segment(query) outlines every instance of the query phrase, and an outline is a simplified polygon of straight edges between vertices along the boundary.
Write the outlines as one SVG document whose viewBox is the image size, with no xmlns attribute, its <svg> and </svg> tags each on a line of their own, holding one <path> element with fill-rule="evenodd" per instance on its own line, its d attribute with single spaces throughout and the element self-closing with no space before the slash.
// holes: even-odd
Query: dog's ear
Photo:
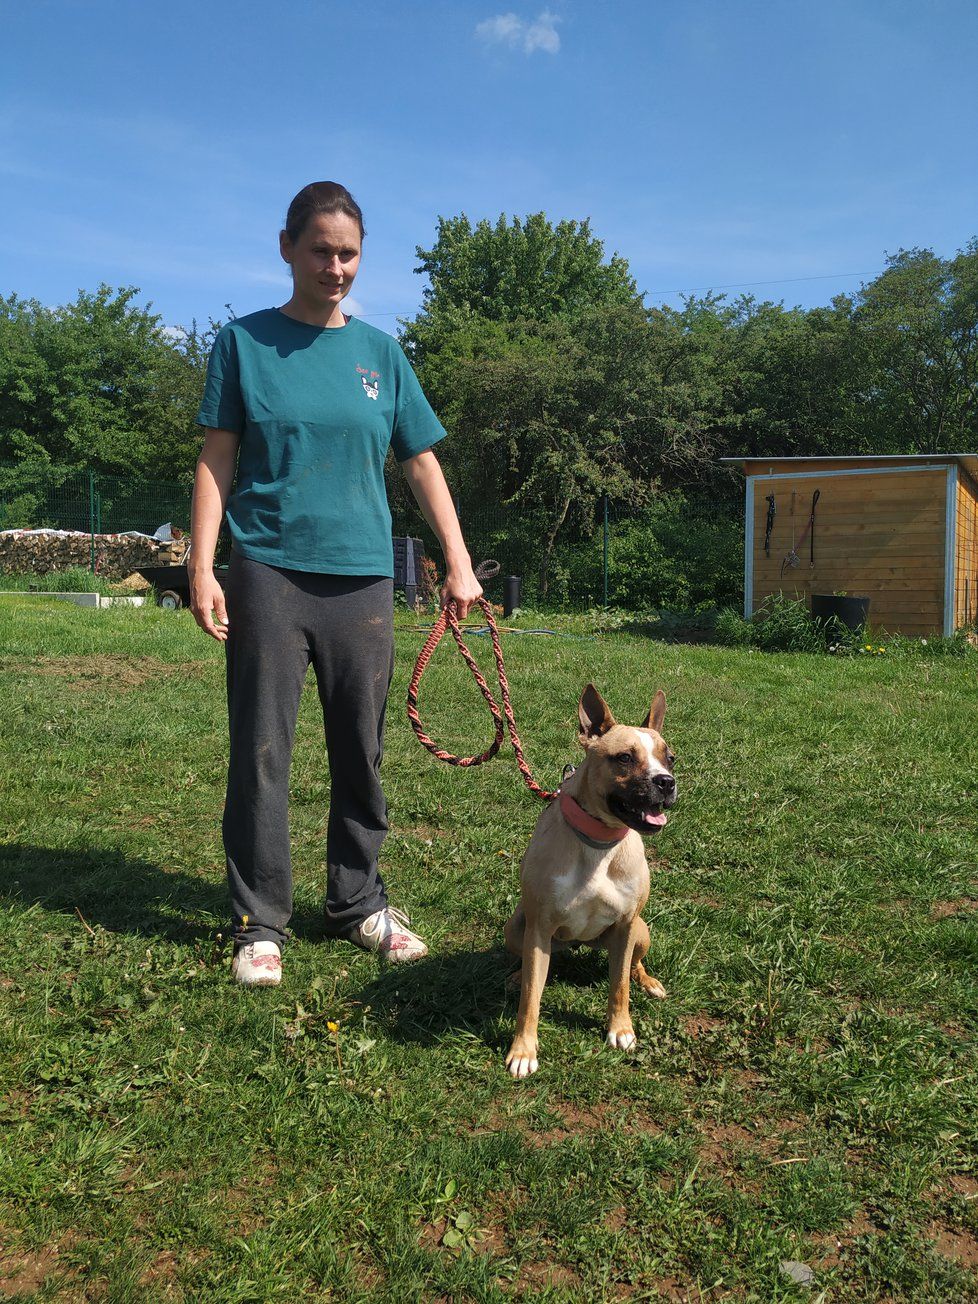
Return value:
<svg viewBox="0 0 978 1304">
<path fill-rule="evenodd" d="M 660 732 L 666 709 L 666 700 L 663 691 L 658 689 L 647 717 L 642 726 L 644 728 Z"/>
<path fill-rule="evenodd" d="M 582 745 L 586 747 L 590 742 L 606 733 L 616 723 L 609 708 L 593 684 L 588 684 L 582 694 L 579 705 L 579 717 L 581 728 L 579 739 Z"/>
</svg>

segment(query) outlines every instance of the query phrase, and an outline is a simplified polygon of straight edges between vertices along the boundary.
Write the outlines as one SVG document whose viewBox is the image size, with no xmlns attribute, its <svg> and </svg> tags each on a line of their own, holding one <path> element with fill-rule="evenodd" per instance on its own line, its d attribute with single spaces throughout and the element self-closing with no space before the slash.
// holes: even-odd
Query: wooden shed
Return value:
<svg viewBox="0 0 978 1304">
<path fill-rule="evenodd" d="M 745 615 L 750 616 L 769 595 L 780 593 L 810 600 L 812 594 L 844 594 L 870 598 L 869 621 L 872 628 L 913 636 L 946 635 L 963 626 L 974 626 L 978 615 L 978 454 L 949 454 L 877 457 L 722 459 L 742 467 L 746 475 Z M 788 559 L 793 552 L 799 560 L 793 567 Z M 812 503 L 817 491 L 812 527 Z"/>
</svg>

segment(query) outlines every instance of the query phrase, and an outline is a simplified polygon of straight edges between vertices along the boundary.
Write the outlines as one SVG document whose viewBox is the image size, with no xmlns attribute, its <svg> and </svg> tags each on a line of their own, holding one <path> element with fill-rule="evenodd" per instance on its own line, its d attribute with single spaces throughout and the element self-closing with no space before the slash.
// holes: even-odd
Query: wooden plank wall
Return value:
<svg viewBox="0 0 978 1304">
<path fill-rule="evenodd" d="M 870 621 L 872 628 L 915 636 L 930 636 L 943 630 L 945 570 L 946 470 L 860 473 L 848 472 L 805 478 L 789 475 L 754 481 L 753 610 L 768 596 L 780 592 L 809 600 L 811 593 L 846 593 L 870 598 Z M 810 536 L 798 547 L 799 567 L 782 569 L 782 560 L 802 534 L 810 516 L 812 496 L 816 488 L 822 492 L 816 509 L 814 567 L 810 565 Z M 777 511 L 768 558 L 763 550 L 768 493 L 775 493 Z"/>
<path fill-rule="evenodd" d="M 963 471 L 959 471 L 957 495 L 957 522 L 955 546 L 955 560 L 956 626 L 974 628 L 978 619 L 978 486 Z"/>
</svg>

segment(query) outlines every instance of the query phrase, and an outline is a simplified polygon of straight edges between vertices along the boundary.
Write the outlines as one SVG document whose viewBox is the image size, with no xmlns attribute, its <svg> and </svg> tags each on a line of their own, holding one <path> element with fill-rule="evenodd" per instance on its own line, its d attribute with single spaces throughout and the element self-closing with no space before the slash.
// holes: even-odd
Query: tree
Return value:
<svg viewBox="0 0 978 1304">
<path fill-rule="evenodd" d="M 747 295 L 737 301 L 729 332 L 731 360 L 728 404 L 731 417 L 722 453 L 728 456 L 796 456 L 841 455 L 866 452 L 865 433 L 858 393 L 863 371 L 862 347 L 852 321 L 853 302 L 841 295 L 829 307 L 804 310 L 756 300 Z"/>
<path fill-rule="evenodd" d="M 559 315 L 574 315 L 596 306 L 636 304 L 640 297 L 625 260 L 616 254 L 605 263 L 603 243 L 592 235 L 589 223 L 564 220 L 553 225 L 542 212 L 509 221 L 501 214 L 494 225 L 484 218 L 473 227 L 467 215 L 439 219 L 436 241 L 431 249 L 416 248 L 421 264 L 414 270 L 429 277 L 420 314 L 403 328 L 401 341 L 426 384 L 426 361 L 441 349 L 447 336 L 464 329 L 473 318 L 480 322 L 545 321 Z"/>
<path fill-rule="evenodd" d="M 953 452 L 972 447 L 978 434 L 978 240 L 973 240 L 956 257 L 945 261 L 927 249 L 902 250 L 888 258 L 886 271 L 862 289 L 857 300 L 854 319 L 863 341 L 869 363 L 863 393 L 870 439 L 876 452 Z"/>
<path fill-rule="evenodd" d="M 200 445 L 195 420 L 214 323 L 207 331 L 168 332 L 158 315 L 134 302 L 139 292 L 133 286 L 115 291 L 103 284 L 95 293 L 81 291 L 73 304 L 51 310 L 32 300 L 0 297 L 0 460 L 16 462 L 16 486 L 27 489 L 32 480 L 64 476 L 81 469 L 158 479 L 189 477 Z"/>
<path fill-rule="evenodd" d="M 569 526 L 579 535 L 591 531 L 602 496 L 639 503 L 650 488 L 650 476 L 626 469 L 623 453 L 635 423 L 645 418 L 641 372 L 647 326 L 640 308 L 606 306 L 576 317 L 556 316 L 548 321 L 521 321 L 508 324 L 493 336 L 494 348 L 483 356 L 458 359 L 451 420 L 458 439 L 453 468 L 464 495 L 484 502 L 488 497 L 513 508 L 512 521 L 527 547 L 538 555 L 538 595 L 547 597 L 556 538 Z"/>
</svg>

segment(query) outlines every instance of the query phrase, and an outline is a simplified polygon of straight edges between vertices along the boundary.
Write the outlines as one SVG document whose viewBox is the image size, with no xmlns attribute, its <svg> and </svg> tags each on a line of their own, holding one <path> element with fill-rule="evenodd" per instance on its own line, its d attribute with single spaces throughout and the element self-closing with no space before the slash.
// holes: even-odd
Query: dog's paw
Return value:
<svg viewBox="0 0 978 1304">
<path fill-rule="evenodd" d="M 521 1079 L 531 1075 L 537 1071 L 538 1066 L 537 1050 L 535 1044 L 513 1042 L 505 1063 L 512 1077 Z"/>
<path fill-rule="evenodd" d="M 640 987 L 647 996 L 657 999 L 667 999 L 667 992 L 663 985 L 655 978 L 647 973 L 643 965 L 639 962 L 631 969 L 631 977 Z"/>
<path fill-rule="evenodd" d="M 609 1030 L 606 1037 L 606 1044 L 611 1047 L 622 1050 L 627 1050 L 631 1049 L 636 1045 L 637 1041 L 636 1035 L 632 1029 L 629 1028 L 621 1030 Z"/>
</svg>

